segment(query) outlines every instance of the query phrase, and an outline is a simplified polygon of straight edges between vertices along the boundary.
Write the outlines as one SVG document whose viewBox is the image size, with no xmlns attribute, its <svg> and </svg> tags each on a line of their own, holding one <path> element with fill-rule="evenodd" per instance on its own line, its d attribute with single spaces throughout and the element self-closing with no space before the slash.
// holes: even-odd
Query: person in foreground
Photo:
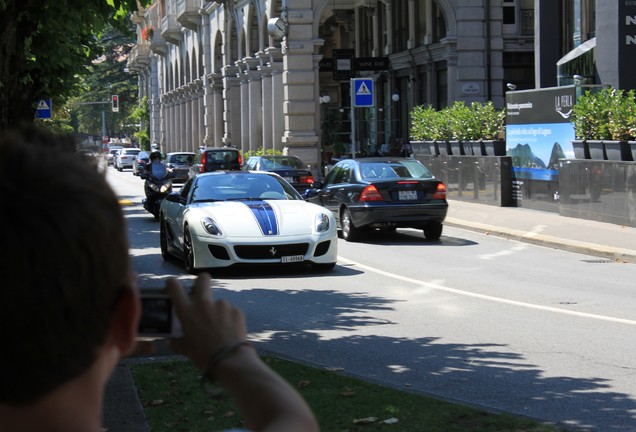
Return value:
<svg viewBox="0 0 636 432">
<path fill-rule="evenodd" d="M 127 227 L 118 199 L 103 175 L 76 153 L 71 139 L 31 129 L 17 133 L 3 133 L 0 137 L 0 193 L 5 203 L 0 219 L 3 245 L 11 250 L 0 262 L 0 271 L 3 276 L 0 324 L 3 329 L 3 354 L 0 358 L 0 427 L 1 431 L 102 431 L 103 391 L 113 370 L 122 358 L 134 352 L 141 306 L 128 251 Z M 246 422 L 247 429 L 268 431 L 318 431 L 318 425 L 311 411 L 296 390 L 262 362 L 254 349 L 247 343 L 245 318 L 240 310 L 224 301 L 212 299 L 210 275 L 202 274 L 196 280 L 192 296 L 188 296 L 176 278 L 168 280 L 166 286 L 182 322 L 184 337 L 171 341 L 174 349 L 188 356 L 204 374 L 226 388 L 237 402 Z"/>
</svg>

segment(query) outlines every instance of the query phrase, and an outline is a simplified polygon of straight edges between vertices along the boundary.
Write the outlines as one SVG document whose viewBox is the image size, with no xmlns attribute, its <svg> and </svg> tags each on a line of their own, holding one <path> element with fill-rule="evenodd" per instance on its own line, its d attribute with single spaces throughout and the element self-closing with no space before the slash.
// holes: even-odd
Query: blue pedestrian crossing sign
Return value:
<svg viewBox="0 0 636 432">
<path fill-rule="evenodd" d="M 354 107 L 374 107 L 374 82 L 372 78 L 353 78 L 353 85 Z"/>
<path fill-rule="evenodd" d="M 39 119 L 48 119 L 52 117 L 51 110 L 52 112 L 51 97 L 46 99 L 42 99 L 37 102 L 37 105 L 35 117 Z"/>
</svg>

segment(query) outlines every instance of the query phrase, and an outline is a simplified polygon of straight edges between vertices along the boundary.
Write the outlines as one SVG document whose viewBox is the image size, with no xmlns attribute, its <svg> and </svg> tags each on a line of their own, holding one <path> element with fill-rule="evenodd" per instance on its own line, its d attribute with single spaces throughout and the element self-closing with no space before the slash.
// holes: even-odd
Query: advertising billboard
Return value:
<svg viewBox="0 0 636 432">
<path fill-rule="evenodd" d="M 573 107 L 576 101 L 575 85 L 542 89 L 510 92 L 506 93 L 506 130 L 507 154 L 512 157 L 515 177 L 534 180 L 558 181 L 558 160 L 562 158 L 574 158 L 574 153 L 571 142 L 575 138 L 574 125 L 570 120 Z"/>
</svg>

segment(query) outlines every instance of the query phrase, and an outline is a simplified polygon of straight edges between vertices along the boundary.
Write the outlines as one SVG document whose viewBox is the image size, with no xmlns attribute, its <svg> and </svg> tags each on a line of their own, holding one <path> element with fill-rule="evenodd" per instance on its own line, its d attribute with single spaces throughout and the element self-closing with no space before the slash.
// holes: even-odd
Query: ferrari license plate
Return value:
<svg viewBox="0 0 636 432">
<path fill-rule="evenodd" d="M 412 190 L 408 190 L 406 191 L 398 191 L 398 196 L 399 200 L 403 201 L 406 200 L 417 200 L 417 191 Z"/>
<path fill-rule="evenodd" d="M 286 263 L 303 262 L 304 260 L 304 256 L 302 255 L 294 255 L 292 256 L 282 256 L 281 259 L 281 263 Z"/>
</svg>

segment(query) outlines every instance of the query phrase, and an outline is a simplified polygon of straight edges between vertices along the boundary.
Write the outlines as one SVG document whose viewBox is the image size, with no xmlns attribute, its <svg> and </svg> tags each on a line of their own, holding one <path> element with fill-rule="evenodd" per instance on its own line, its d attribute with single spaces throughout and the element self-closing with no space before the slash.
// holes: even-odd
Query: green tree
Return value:
<svg viewBox="0 0 636 432">
<path fill-rule="evenodd" d="M 54 105 L 62 105 L 73 91 L 79 76 L 89 74 L 89 65 L 103 53 L 98 37 L 109 23 L 125 32 L 125 19 L 130 12 L 137 10 L 137 0 L 67 0 L 45 1 L 23 0 L 0 0 L 0 130 L 33 121 L 37 99 L 52 97 Z M 141 0 L 140 5 L 148 4 L 149 0 Z"/>
<path fill-rule="evenodd" d="M 129 32 L 122 32 L 118 29 L 111 26 L 107 27 L 99 36 L 99 42 L 103 52 L 102 56 L 87 67 L 89 74 L 78 78 L 78 85 L 74 91 L 75 95 L 67 101 L 67 105 L 77 118 L 77 132 L 99 135 L 102 133 L 102 110 L 104 110 L 107 135 L 114 136 L 131 137 L 135 131 L 134 123 L 129 120 L 130 115 L 138 107 L 138 87 L 136 77 L 125 72 L 126 58 L 133 46 L 134 40 Z M 113 113 L 111 107 L 111 96 L 115 93 L 119 99 L 119 112 Z M 102 105 L 93 103 L 100 101 L 108 103 Z"/>
</svg>

